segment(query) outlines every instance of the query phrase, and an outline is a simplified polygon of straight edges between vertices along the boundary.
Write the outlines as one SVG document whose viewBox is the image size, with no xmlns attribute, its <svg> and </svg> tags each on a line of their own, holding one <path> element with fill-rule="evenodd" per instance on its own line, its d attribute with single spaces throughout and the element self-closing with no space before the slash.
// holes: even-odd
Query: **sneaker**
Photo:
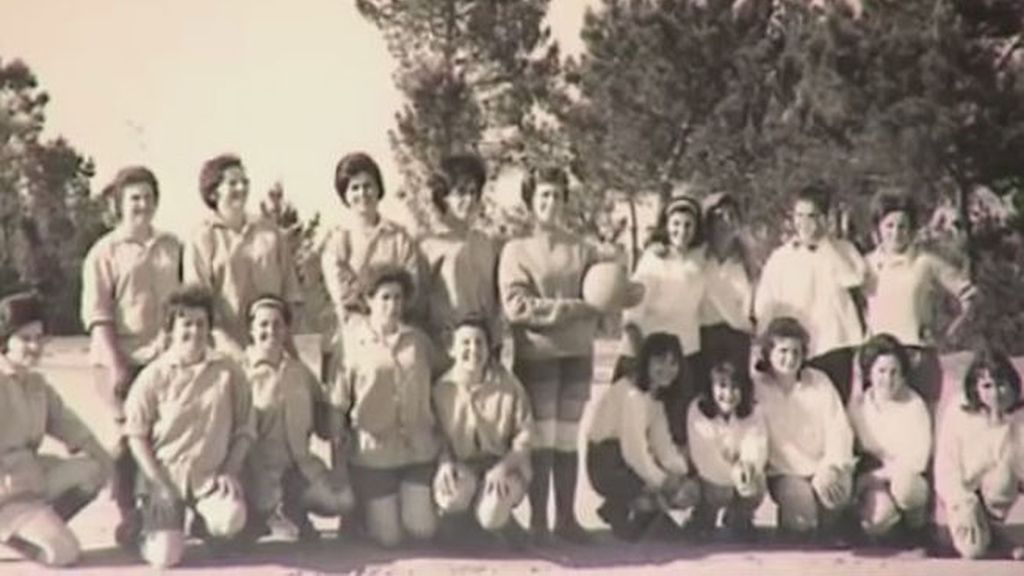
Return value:
<svg viewBox="0 0 1024 576">
<path fill-rule="evenodd" d="M 295 540 L 299 538 L 300 532 L 299 527 L 293 522 L 285 516 L 278 510 L 271 514 L 266 520 L 266 524 L 272 537 L 289 540 Z"/>
<path fill-rule="evenodd" d="M 140 511 L 134 510 L 123 515 L 121 520 L 115 529 L 114 534 L 115 541 L 118 547 L 124 550 L 132 553 L 137 552 L 141 543 L 142 523 Z"/>
<path fill-rule="evenodd" d="M 554 531 L 554 535 L 559 539 L 571 544 L 582 545 L 590 544 L 592 539 L 587 531 L 574 519 L 570 521 L 556 524 Z"/>
<path fill-rule="evenodd" d="M 531 525 L 529 532 L 529 536 L 530 544 L 535 547 L 545 548 L 553 546 L 556 543 L 553 535 L 549 528 L 545 525 Z"/>
<path fill-rule="evenodd" d="M 530 536 L 513 517 L 504 527 L 496 532 L 498 539 L 506 549 L 516 552 L 522 552 L 528 550 L 530 546 Z"/>
</svg>

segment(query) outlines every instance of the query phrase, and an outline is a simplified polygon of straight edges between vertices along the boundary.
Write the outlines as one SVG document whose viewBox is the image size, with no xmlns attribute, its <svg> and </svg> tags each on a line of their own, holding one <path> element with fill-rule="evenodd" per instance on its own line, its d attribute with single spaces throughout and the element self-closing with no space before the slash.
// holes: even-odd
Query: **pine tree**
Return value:
<svg viewBox="0 0 1024 576">
<path fill-rule="evenodd" d="M 89 199 L 88 180 L 93 174 L 93 164 L 62 138 L 41 141 L 48 95 L 40 89 L 33 73 L 22 61 L 13 60 L 8 62 L 0 61 L 0 293 L 6 294 L 17 289 L 36 289 L 46 298 L 48 329 L 62 334 L 81 330 L 78 318 L 81 263 L 88 246 L 107 229 L 103 220 L 105 209 L 101 201 Z"/>
<path fill-rule="evenodd" d="M 388 49 L 397 64 L 394 80 L 406 99 L 406 104 L 396 116 L 396 127 L 389 131 L 392 148 L 403 177 L 405 193 L 410 196 L 421 225 L 429 223 L 425 182 L 445 154 L 475 151 L 485 159 L 491 176 L 530 157 L 542 156 L 545 130 L 540 120 L 559 64 L 558 48 L 543 22 L 549 0 L 356 0 L 359 11 L 383 32 Z"/>
</svg>

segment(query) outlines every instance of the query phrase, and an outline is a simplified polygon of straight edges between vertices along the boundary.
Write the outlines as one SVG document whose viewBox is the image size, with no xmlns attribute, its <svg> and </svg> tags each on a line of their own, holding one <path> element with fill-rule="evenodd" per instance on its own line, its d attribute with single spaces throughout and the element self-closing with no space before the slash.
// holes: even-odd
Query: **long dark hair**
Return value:
<svg viewBox="0 0 1024 576">
<path fill-rule="evenodd" d="M 655 391 L 655 398 L 664 401 L 666 392 L 671 388 L 681 386 L 684 378 L 684 363 L 682 347 L 678 339 L 675 335 L 663 332 L 656 332 L 647 336 L 643 341 L 638 355 L 635 376 L 631 380 L 635 387 L 645 392 L 649 392 L 652 385 L 649 372 L 649 364 L 653 358 L 668 355 L 672 356 L 676 360 L 679 370 L 675 381 L 670 387 Z"/>
<path fill-rule="evenodd" d="M 713 396 L 714 380 L 717 374 L 728 374 L 735 386 L 740 390 L 740 401 L 735 411 L 736 416 L 742 419 L 750 416 L 754 407 L 753 387 L 752 382 L 746 370 L 739 369 L 731 360 L 723 360 L 712 366 L 706 389 L 702 391 L 697 407 L 706 418 L 715 418 L 721 414 Z"/>
</svg>

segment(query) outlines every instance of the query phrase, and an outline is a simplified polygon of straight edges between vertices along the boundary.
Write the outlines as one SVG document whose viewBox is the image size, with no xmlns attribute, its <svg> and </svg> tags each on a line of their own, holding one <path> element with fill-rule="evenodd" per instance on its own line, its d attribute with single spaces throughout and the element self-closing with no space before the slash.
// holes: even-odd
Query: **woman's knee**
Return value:
<svg viewBox="0 0 1024 576">
<path fill-rule="evenodd" d="M 787 531 L 804 533 L 816 530 L 819 524 L 818 505 L 816 501 L 813 489 L 809 481 L 805 479 L 796 477 L 779 477 L 773 480 L 774 485 L 772 495 L 778 506 L 779 527 Z"/>
<path fill-rule="evenodd" d="M 433 503 L 431 490 L 429 486 L 417 483 L 403 483 L 400 490 L 400 509 L 402 526 L 411 537 L 418 540 L 427 540 L 433 537 L 437 529 L 437 518 Z"/>
<path fill-rule="evenodd" d="M 908 474 L 906 475 L 898 475 L 892 478 L 889 488 L 895 505 L 902 511 L 914 511 L 922 509 L 927 505 L 930 495 L 930 487 L 926 479 L 918 474 Z"/>
<path fill-rule="evenodd" d="M 887 534 L 900 520 L 900 511 L 895 501 L 884 488 L 880 487 L 869 491 L 862 495 L 859 510 L 861 527 L 868 535 L 878 537 Z"/>
<path fill-rule="evenodd" d="M 397 494 L 372 499 L 366 505 L 366 515 L 367 529 L 371 537 L 378 545 L 388 548 L 392 548 L 401 544 L 402 534 L 398 509 L 398 498 Z"/>
<path fill-rule="evenodd" d="M 168 568 L 178 565 L 184 556 L 185 546 L 185 534 L 179 530 L 163 530 L 147 534 L 144 538 L 140 549 L 143 559 L 150 565 L 156 568 Z"/>
</svg>

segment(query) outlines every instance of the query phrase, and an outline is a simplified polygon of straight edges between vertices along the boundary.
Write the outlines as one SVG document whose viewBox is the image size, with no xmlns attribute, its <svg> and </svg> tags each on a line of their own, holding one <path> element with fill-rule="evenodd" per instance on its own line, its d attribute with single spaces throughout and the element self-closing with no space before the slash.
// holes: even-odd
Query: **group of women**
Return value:
<svg viewBox="0 0 1024 576">
<path fill-rule="evenodd" d="M 445 157 L 428 184 L 439 226 L 419 240 L 380 213 L 385 182 L 374 159 L 357 152 L 339 159 L 333 185 L 346 215 L 323 245 L 321 263 L 336 322 L 323 333 L 319 384 L 300 363 L 280 364 L 297 355 L 288 327 L 302 300 L 289 246 L 276 225 L 246 214 L 249 185 L 242 161 L 229 154 L 210 159 L 200 170 L 199 194 L 210 212 L 185 244 L 151 226 L 159 197 L 158 181 L 146 167 L 128 167 L 109 188 L 119 225 L 92 248 L 83 271 L 82 317 L 92 337 L 91 355 L 98 392 L 127 433 L 112 459 L 83 436 L 66 409 L 44 417 L 34 436 L 0 426 L 0 468 L 7 492 L 0 492 L 0 537 L 50 563 L 68 563 L 68 533 L 54 495 L 19 496 L 9 454 L 34 454 L 43 431 L 88 450 L 94 465 L 79 491 L 95 494 L 101 470 L 108 470 L 121 519 L 115 538 L 159 566 L 177 563 L 181 553 L 154 548 L 153 526 L 176 528 L 185 508 L 211 526 L 238 518 L 203 512 L 207 494 L 185 482 L 174 506 L 153 507 L 153 485 L 171 493 L 158 470 L 211 459 L 209 430 L 232 430 L 213 488 L 247 500 L 244 534 L 255 539 L 269 531 L 315 538 L 308 512 L 343 514 L 342 533 L 362 531 L 385 547 L 475 525 L 516 546 L 590 541 L 575 512 L 582 443 L 591 484 L 603 500 L 597 512 L 619 538 L 636 540 L 688 510 L 684 531 L 698 539 L 722 529 L 740 539 L 756 537 L 752 517 L 767 493 L 778 506 L 778 530 L 789 538 L 836 543 L 856 532 L 870 539 L 920 540 L 931 535 L 935 509 L 944 509 L 951 543 L 961 555 L 976 557 L 995 550 L 1024 555 L 1001 528 L 1024 480 L 1024 430 L 1019 373 L 999 352 L 978 351 L 959 390 L 950 391 L 945 415 L 935 418 L 944 382 L 935 346 L 932 304 L 937 288 L 954 294 L 968 314 L 978 291 L 962 271 L 914 245 L 916 209 L 908 194 L 882 190 L 872 204 L 877 246 L 866 256 L 828 230 L 829 190 L 811 185 L 793 195 L 790 236 L 758 271 L 744 239 L 739 202 L 724 192 L 699 198 L 676 189 L 663 200 L 656 233 L 633 271 L 635 302 L 623 302 L 623 342 L 610 388 L 593 402 L 591 427 L 579 429 L 594 380 L 594 344 L 603 309 L 583 297 L 584 278 L 597 263 L 618 258 L 567 229 L 563 220 L 571 188 L 565 170 L 547 167 L 528 170 L 520 193 L 534 224 L 529 234 L 502 243 L 474 227 L 488 173 L 478 156 Z M 42 330 L 29 304 L 4 317 L 5 353 L 0 389 L 23 381 L 15 343 Z M 234 392 L 191 392 L 203 382 L 180 358 L 223 363 L 228 382 L 236 361 L 250 382 Z M 183 351 L 205 305 L 204 297 L 180 294 L 183 285 L 208 293 L 214 357 Z M 308 441 L 314 431 L 331 443 L 332 470 L 309 461 Z M 223 426 L 181 430 L 189 409 L 233 419 Z M 51 511 L 47 525 L 61 538 L 30 531 L 26 500 Z M 240 462 L 245 453 L 281 464 L 269 482 L 262 465 L 250 466 L 246 482 Z M 509 514 L 525 498 L 531 506 L 527 531 Z M 504 342 L 513 346 L 510 372 L 497 361 Z M 306 478 L 303 490 L 288 487 L 292 467 Z M 230 397 L 230 412 L 211 408 L 221 393 Z M 160 404 L 185 389 L 192 400 Z"/>
</svg>

